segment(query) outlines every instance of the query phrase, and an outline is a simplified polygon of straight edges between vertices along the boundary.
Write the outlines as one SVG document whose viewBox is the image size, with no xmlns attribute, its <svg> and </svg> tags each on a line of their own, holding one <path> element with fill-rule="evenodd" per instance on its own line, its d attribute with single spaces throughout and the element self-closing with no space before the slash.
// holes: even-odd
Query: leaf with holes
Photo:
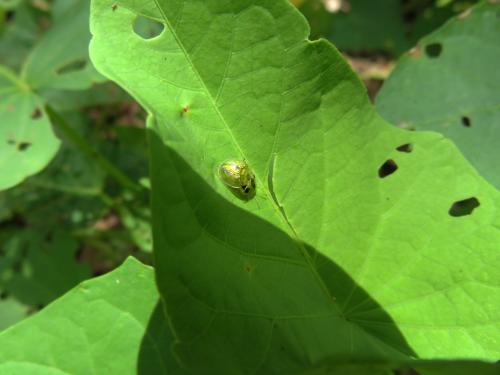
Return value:
<svg viewBox="0 0 500 375">
<path fill-rule="evenodd" d="M 15 374 L 39 373 L 44 370 L 51 374 L 85 374 L 94 373 L 119 374 L 155 374 L 167 367 L 173 371 L 168 374 L 182 375 L 184 372 L 177 367 L 169 351 L 169 345 L 171 334 L 158 303 L 158 294 L 155 288 L 153 270 L 130 257 L 116 270 L 104 276 L 84 282 L 34 316 L 0 333 L 0 373 Z"/>
<path fill-rule="evenodd" d="M 439 132 L 453 141 L 480 173 L 499 189 L 500 187 L 500 88 L 500 71 L 497 66 L 500 59 L 499 41 L 500 37 L 500 4 L 486 1 L 459 16 L 434 33 L 422 39 L 417 46 L 399 62 L 377 98 L 377 109 L 384 117 L 398 126 L 419 130 L 431 130 Z"/>
<path fill-rule="evenodd" d="M 500 297 L 498 243 L 500 236 L 498 213 L 499 193 L 481 179 L 450 142 L 435 134 L 407 132 L 388 125 L 375 113 L 360 82 L 337 51 L 327 41 L 309 42 L 307 23 L 288 1 L 222 0 L 93 0 L 91 11 L 91 57 L 98 70 L 127 89 L 149 112 L 149 128 L 154 246 L 157 281 L 175 336 L 174 349 L 179 360 L 195 374 L 278 374 L 299 372 L 332 356 L 338 360 L 432 358 L 474 358 L 494 361 L 500 356 L 497 301 Z M 227 187 L 217 170 L 227 160 L 240 161 L 255 188 L 255 196 L 245 199 Z M 142 16 L 165 25 L 162 34 L 147 40 L 134 32 L 134 23 Z M 481 204 L 467 215 L 455 216 L 449 213 L 454 203 L 474 197 Z M 241 176 L 241 170 L 234 169 L 233 176 Z"/>
<path fill-rule="evenodd" d="M 25 83 L 21 81 L 12 73 L 4 68 L 0 67 L 0 171 L 0 190 L 9 188 L 23 181 L 26 177 L 39 171 L 48 164 L 58 150 L 60 142 L 53 133 L 49 119 L 43 108 L 43 102 L 36 94 L 32 93 Z"/>
<path fill-rule="evenodd" d="M 94 83 L 100 82 L 105 79 L 98 74 L 90 62 L 87 49 L 90 38 L 90 34 L 88 28 L 89 4 L 88 0 L 59 0 L 54 3 L 52 14 L 54 26 L 50 28 L 30 54 L 20 74 L 33 90 L 41 91 L 51 89 L 81 90 L 89 88 Z"/>
<path fill-rule="evenodd" d="M 104 80 L 89 61 L 87 46 L 90 38 L 88 27 L 88 0 L 57 0 L 53 6 L 53 15 L 54 25 L 43 37 L 29 55 L 18 77 L 4 67 L 0 67 L 0 163 L 3 172 L 0 178 L 0 190 L 9 188 L 19 183 L 29 176 L 38 172 L 47 165 L 57 152 L 60 143 L 52 131 L 49 120 L 43 108 L 46 103 L 45 94 L 53 96 L 54 90 L 81 90 L 89 88 L 92 84 Z"/>
</svg>

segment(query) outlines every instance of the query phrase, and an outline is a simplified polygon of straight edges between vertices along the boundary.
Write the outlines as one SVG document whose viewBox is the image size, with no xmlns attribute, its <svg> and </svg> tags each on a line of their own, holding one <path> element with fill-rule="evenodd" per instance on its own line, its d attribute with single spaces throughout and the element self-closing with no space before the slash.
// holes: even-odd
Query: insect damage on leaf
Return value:
<svg viewBox="0 0 500 375">
<path fill-rule="evenodd" d="M 245 200 L 250 200 L 255 196 L 256 186 L 255 181 L 255 177 L 247 163 L 245 161 L 235 160 L 227 160 L 220 164 L 218 171 L 219 179 L 239 198 Z"/>
</svg>

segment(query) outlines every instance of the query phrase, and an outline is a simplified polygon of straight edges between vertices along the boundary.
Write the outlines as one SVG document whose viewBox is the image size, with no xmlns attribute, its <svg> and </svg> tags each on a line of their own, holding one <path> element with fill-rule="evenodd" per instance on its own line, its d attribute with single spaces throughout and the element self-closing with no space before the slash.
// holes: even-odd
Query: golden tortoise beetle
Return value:
<svg viewBox="0 0 500 375">
<path fill-rule="evenodd" d="M 255 182 L 255 176 L 248 165 L 245 161 L 237 160 L 231 159 L 233 160 L 228 160 L 221 163 L 218 169 L 218 175 L 221 180 L 230 190 L 240 198 L 248 200 L 252 198 L 255 194 L 256 185 Z"/>
</svg>

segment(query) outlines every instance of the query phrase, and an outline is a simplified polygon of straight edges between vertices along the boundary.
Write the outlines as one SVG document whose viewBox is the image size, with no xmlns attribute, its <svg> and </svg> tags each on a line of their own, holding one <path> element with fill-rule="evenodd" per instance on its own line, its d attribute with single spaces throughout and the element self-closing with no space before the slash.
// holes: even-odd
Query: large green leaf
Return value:
<svg viewBox="0 0 500 375">
<path fill-rule="evenodd" d="M 113 374 L 136 374 L 138 369 L 141 374 L 167 373 L 166 368 L 173 370 L 171 374 L 179 375 L 183 373 L 178 368 L 169 352 L 170 332 L 163 317 L 162 311 L 157 306 L 158 296 L 154 283 L 152 269 L 143 265 L 133 258 L 129 258 L 123 265 L 111 273 L 96 279 L 86 281 L 36 315 L 7 330 L 0 334 L 0 373 L 5 374 L 90 374 L 94 373 Z"/>
<path fill-rule="evenodd" d="M 43 108 L 43 100 L 32 92 L 27 85 L 6 69 L 0 67 L 0 168 L 2 172 L 0 176 L 0 190 L 14 186 L 30 175 L 37 172 L 47 165 L 57 152 L 60 142 L 54 134 L 48 117 Z"/>
<path fill-rule="evenodd" d="M 435 134 L 409 132 L 389 126 L 373 111 L 360 82 L 336 50 L 326 41 L 308 42 L 306 20 L 286 1 L 222 0 L 93 0 L 91 11 L 91 56 L 96 67 L 135 96 L 150 114 L 149 123 L 151 162 L 153 225 L 157 279 L 176 338 L 175 349 L 180 360 L 196 374 L 281 374 L 299 371 L 332 356 L 341 359 L 464 357 L 494 360 L 500 355 L 497 300 L 500 296 L 499 261 L 496 243 L 500 240 L 498 211 L 500 195 L 469 166 L 450 142 Z M 230 192 L 217 176 L 218 165 L 228 159 L 245 160 L 255 175 L 256 197 L 247 201 Z M 165 32 L 147 41 L 134 33 L 133 26 L 139 15 L 165 24 Z M 469 216 L 457 211 L 455 203 L 473 197 L 465 202 L 481 203 Z"/>
<path fill-rule="evenodd" d="M 500 5 L 489 2 L 484 2 L 450 22 L 434 33 L 422 39 L 412 53 L 403 57 L 377 97 L 377 109 L 387 119 L 400 126 L 413 128 L 419 130 L 432 130 L 437 131 L 454 141 L 466 157 L 477 169 L 480 173 L 496 186 L 500 188 L 500 73 L 498 61 L 500 61 Z"/>
</svg>

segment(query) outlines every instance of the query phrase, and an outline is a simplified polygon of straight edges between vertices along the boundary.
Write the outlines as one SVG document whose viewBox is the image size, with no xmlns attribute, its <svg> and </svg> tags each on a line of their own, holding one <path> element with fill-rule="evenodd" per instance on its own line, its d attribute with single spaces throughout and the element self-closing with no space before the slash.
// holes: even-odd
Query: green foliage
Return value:
<svg viewBox="0 0 500 375">
<path fill-rule="evenodd" d="M 19 183 L 28 176 L 41 170 L 53 158 L 59 147 L 59 141 L 53 133 L 50 122 L 43 107 L 43 101 L 29 89 L 26 83 L 21 81 L 9 71 L 0 67 L 0 165 L 3 172 L 0 176 L 0 190 L 11 187 Z"/>
<path fill-rule="evenodd" d="M 172 338 L 165 321 L 154 320 L 154 314 L 160 312 L 157 307 L 158 297 L 154 281 L 153 270 L 130 257 L 123 265 L 105 276 L 83 283 L 36 315 L 0 334 L 0 374 L 41 374 L 45 372 L 49 374 L 86 374 L 90 373 L 123 374 L 134 374 L 138 368 L 142 374 L 168 373 L 163 370 L 167 367 L 172 370 L 169 374 L 183 375 L 169 354 L 168 345 Z M 152 331 L 145 335 L 147 329 Z"/>
<path fill-rule="evenodd" d="M 500 195 L 467 162 L 451 141 L 436 133 L 409 132 L 389 125 L 372 109 L 363 86 L 337 50 L 324 40 L 310 42 L 306 21 L 287 0 L 59 0 L 14 1 L 0 0 L 0 139 L 0 163 L 2 170 L 0 200 L 0 374 L 183 374 L 410 375 L 497 375 L 500 335 L 498 328 L 500 289 L 498 249 Z M 314 37 L 332 31 L 332 37 L 344 51 L 401 53 L 421 34 L 436 27 L 470 0 L 348 1 L 340 12 L 326 13 L 323 1 L 294 1 L 311 19 Z M 391 82 L 408 82 L 408 92 L 417 84 L 425 86 L 434 109 L 456 111 L 443 97 L 465 106 L 452 83 L 431 86 L 424 75 L 404 74 L 406 64 L 419 66 L 435 82 L 432 69 L 446 61 L 444 71 L 459 71 L 467 77 L 458 86 L 477 91 L 480 101 L 494 106 L 495 86 L 464 69 L 476 64 L 465 56 L 477 45 L 494 45 L 499 33 L 494 5 L 484 3 L 424 40 L 411 57 L 406 57 L 385 89 L 410 95 Z M 385 106 L 386 116 L 422 113 L 420 106 L 396 102 Z M 478 63 L 485 75 L 495 78 L 493 48 L 474 55 L 492 60 Z M 155 270 L 130 257 L 113 272 L 92 280 L 83 280 L 112 270 L 131 253 L 149 264 L 154 250 Z M 89 13 L 93 38 L 88 57 Z M 139 105 L 148 113 L 147 140 L 144 128 L 145 116 Z M 476 115 L 465 117 L 474 131 Z M 120 83 L 128 95 L 106 78 Z"/>
<path fill-rule="evenodd" d="M 74 262 L 77 248 L 77 243 L 68 234 L 56 230 L 45 233 L 29 230 L 12 235 L 3 245 L 0 272 L 0 288 L 8 295 L 28 306 L 36 306 L 45 305 L 90 276 L 89 270 L 85 267 Z"/>
<path fill-rule="evenodd" d="M 46 102 L 44 91 L 53 89 L 78 90 L 89 88 L 93 82 L 98 82 L 103 80 L 90 63 L 87 48 L 90 37 L 88 29 L 88 2 L 83 0 L 69 2 L 57 1 L 54 5 L 53 19 L 54 25 L 41 39 L 28 55 L 19 76 L 0 66 L 0 163 L 4 172 L 0 181 L 0 191 L 16 185 L 29 176 L 38 172 L 50 162 L 59 148 L 59 142 L 52 129 L 44 108 Z"/>
<path fill-rule="evenodd" d="M 377 109 L 384 117 L 398 126 L 419 130 L 431 130 L 439 132 L 453 141 L 479 172 L 495 186 L 500 187 L 500 146 L 498 148 L 500 112 L 499 102 L 500 92 L 500 71 L 497 66 L 500 59 L 499 42 L 500 38 L 499 5 L 484 2 L 461 16 L 452 20 L 439 30 L 422 39 L 414 50 L 401 59 L 377 98 Z"/>
<path fill-rule="evenodd" d="M 68 374 L 86 374 L 97 371 L 109 374 L 180 375 L 188 374 L 176 362 L 170 349 L 173 339 L 172 333 L 163 314 L 154 280 L 153 270 L 130 257 L 116 270 L 102 277 L 82 283 L 43 311 L 0 334 L 0 372 L 8 374 Z M 354 374 L 359 375 L 386 374 L 390 371 L 398 370 L 403 374 L 405 369 L 416 368 L 428 375 L 467 375 L 473 373 L 477 375 L 492 375 L 497 373 L 498 367 L 479 362 L 443 361 L 423 361 L 403 363 L 376 362 L 340 363 L 337 359 L 308 370 L 300 375 Z"/>
<path fill-rule="evenodd" d="M 138 180 L 147 176 L 147 164 L 144 129 L 130 127 L 116 130 L 111 127 L 121 122 L 119 108 L 135 108 L 127 94 L 110 83 L 94 85 L 104 80 L 94 69 L 88 58 L 89 28 L 89 0 L 57 0 L 53 1 L 21 2 L 1 15 L 5 25 L 0 40 L 0 72 L 0 163 L 2 170 L 0 181 L 0 193 L 0 330 L 36 311 L 64 293 L 78 282 L 91 276 L 90 268 L 81 264 L 82 259 L 91 264 L 93 273 L 106 272 L 137 248 L 151 252 L 151 237 L 147 191 L 135 195 L 138 185 L 124 174 Z M 124 114 L 125 121 L 135 118 L 135 114 Z M 143 259 L 149 258 L 143 254 L 136 254 Z M 51 128 L 56 127 L 57 137 Z M 59 240 L 63 232 L 65 240 Z M 47 238 L 54 238 L 54 244 Z"/>
<path fill-rule="evenodd" d="M 419 38 L 433 30 L 443 23 L 451 16 L 473 4 L 477 0 L 453 0 L 444 2 L 420 0 L 411 0 L 407 1 L 395 0 L 305 0 L 300 2 L 299 8 L 310 21 L 312 30 L 311 38 L 315 39 L 321 37 L 328 38 L 339 48 L 345 51 L 357 53 L 369 51 L 378 51 L 398 55 L 411 48 Z"/>
<path fill-rule="evenodd" d="M 333 356 L 338 359 L 478 358 L 491 361 L 499 357 L 498 310 L 493 302 L 499 298 L 498 261 L 496 243 L 499 239 L 497 206 L 500 202 L 499 193 L 477 175 L 451 143 L 432 133 L 413 133 L 391 127 L 375 114 L 364 93 L 364 88 L 336 50 L 328 42 L 306 42 L 308 29 L 304 20 L 286 1 L 199 1 L 93 0 L 91 14 L 91 56 L 97 69 L 126 88 L 149 112 L 153 224 L 157 281 L 176 339 L 174 350 L 181 363 L 197 374 L 255 374 L 294 373 Z M 217 177 L 217 167 L 227 159 L 245 160 L 255 175 L 256 197 L 248 202 L 235 197 Z M 138 15 L 166 24 L 164 33 L 148 41 L 133 32 L 133 24 Z M 455 215 L 454 203 L 476 196 L 481 205 L 464 217 Z"/>
<path fill-rule="evenodd" d="M 22 6 L 16 7 L 13 19 L 9 20 L 7 11 L 0 15 L 0 19 L 3 23 L 2 33 L 0 31 L 0 64 L 16 70 L 25 59 L 37 39 L 39 28 L 35 20 L 34 12 L 33 8 L 29 6 L 24 2 Z"/>
</svg>

